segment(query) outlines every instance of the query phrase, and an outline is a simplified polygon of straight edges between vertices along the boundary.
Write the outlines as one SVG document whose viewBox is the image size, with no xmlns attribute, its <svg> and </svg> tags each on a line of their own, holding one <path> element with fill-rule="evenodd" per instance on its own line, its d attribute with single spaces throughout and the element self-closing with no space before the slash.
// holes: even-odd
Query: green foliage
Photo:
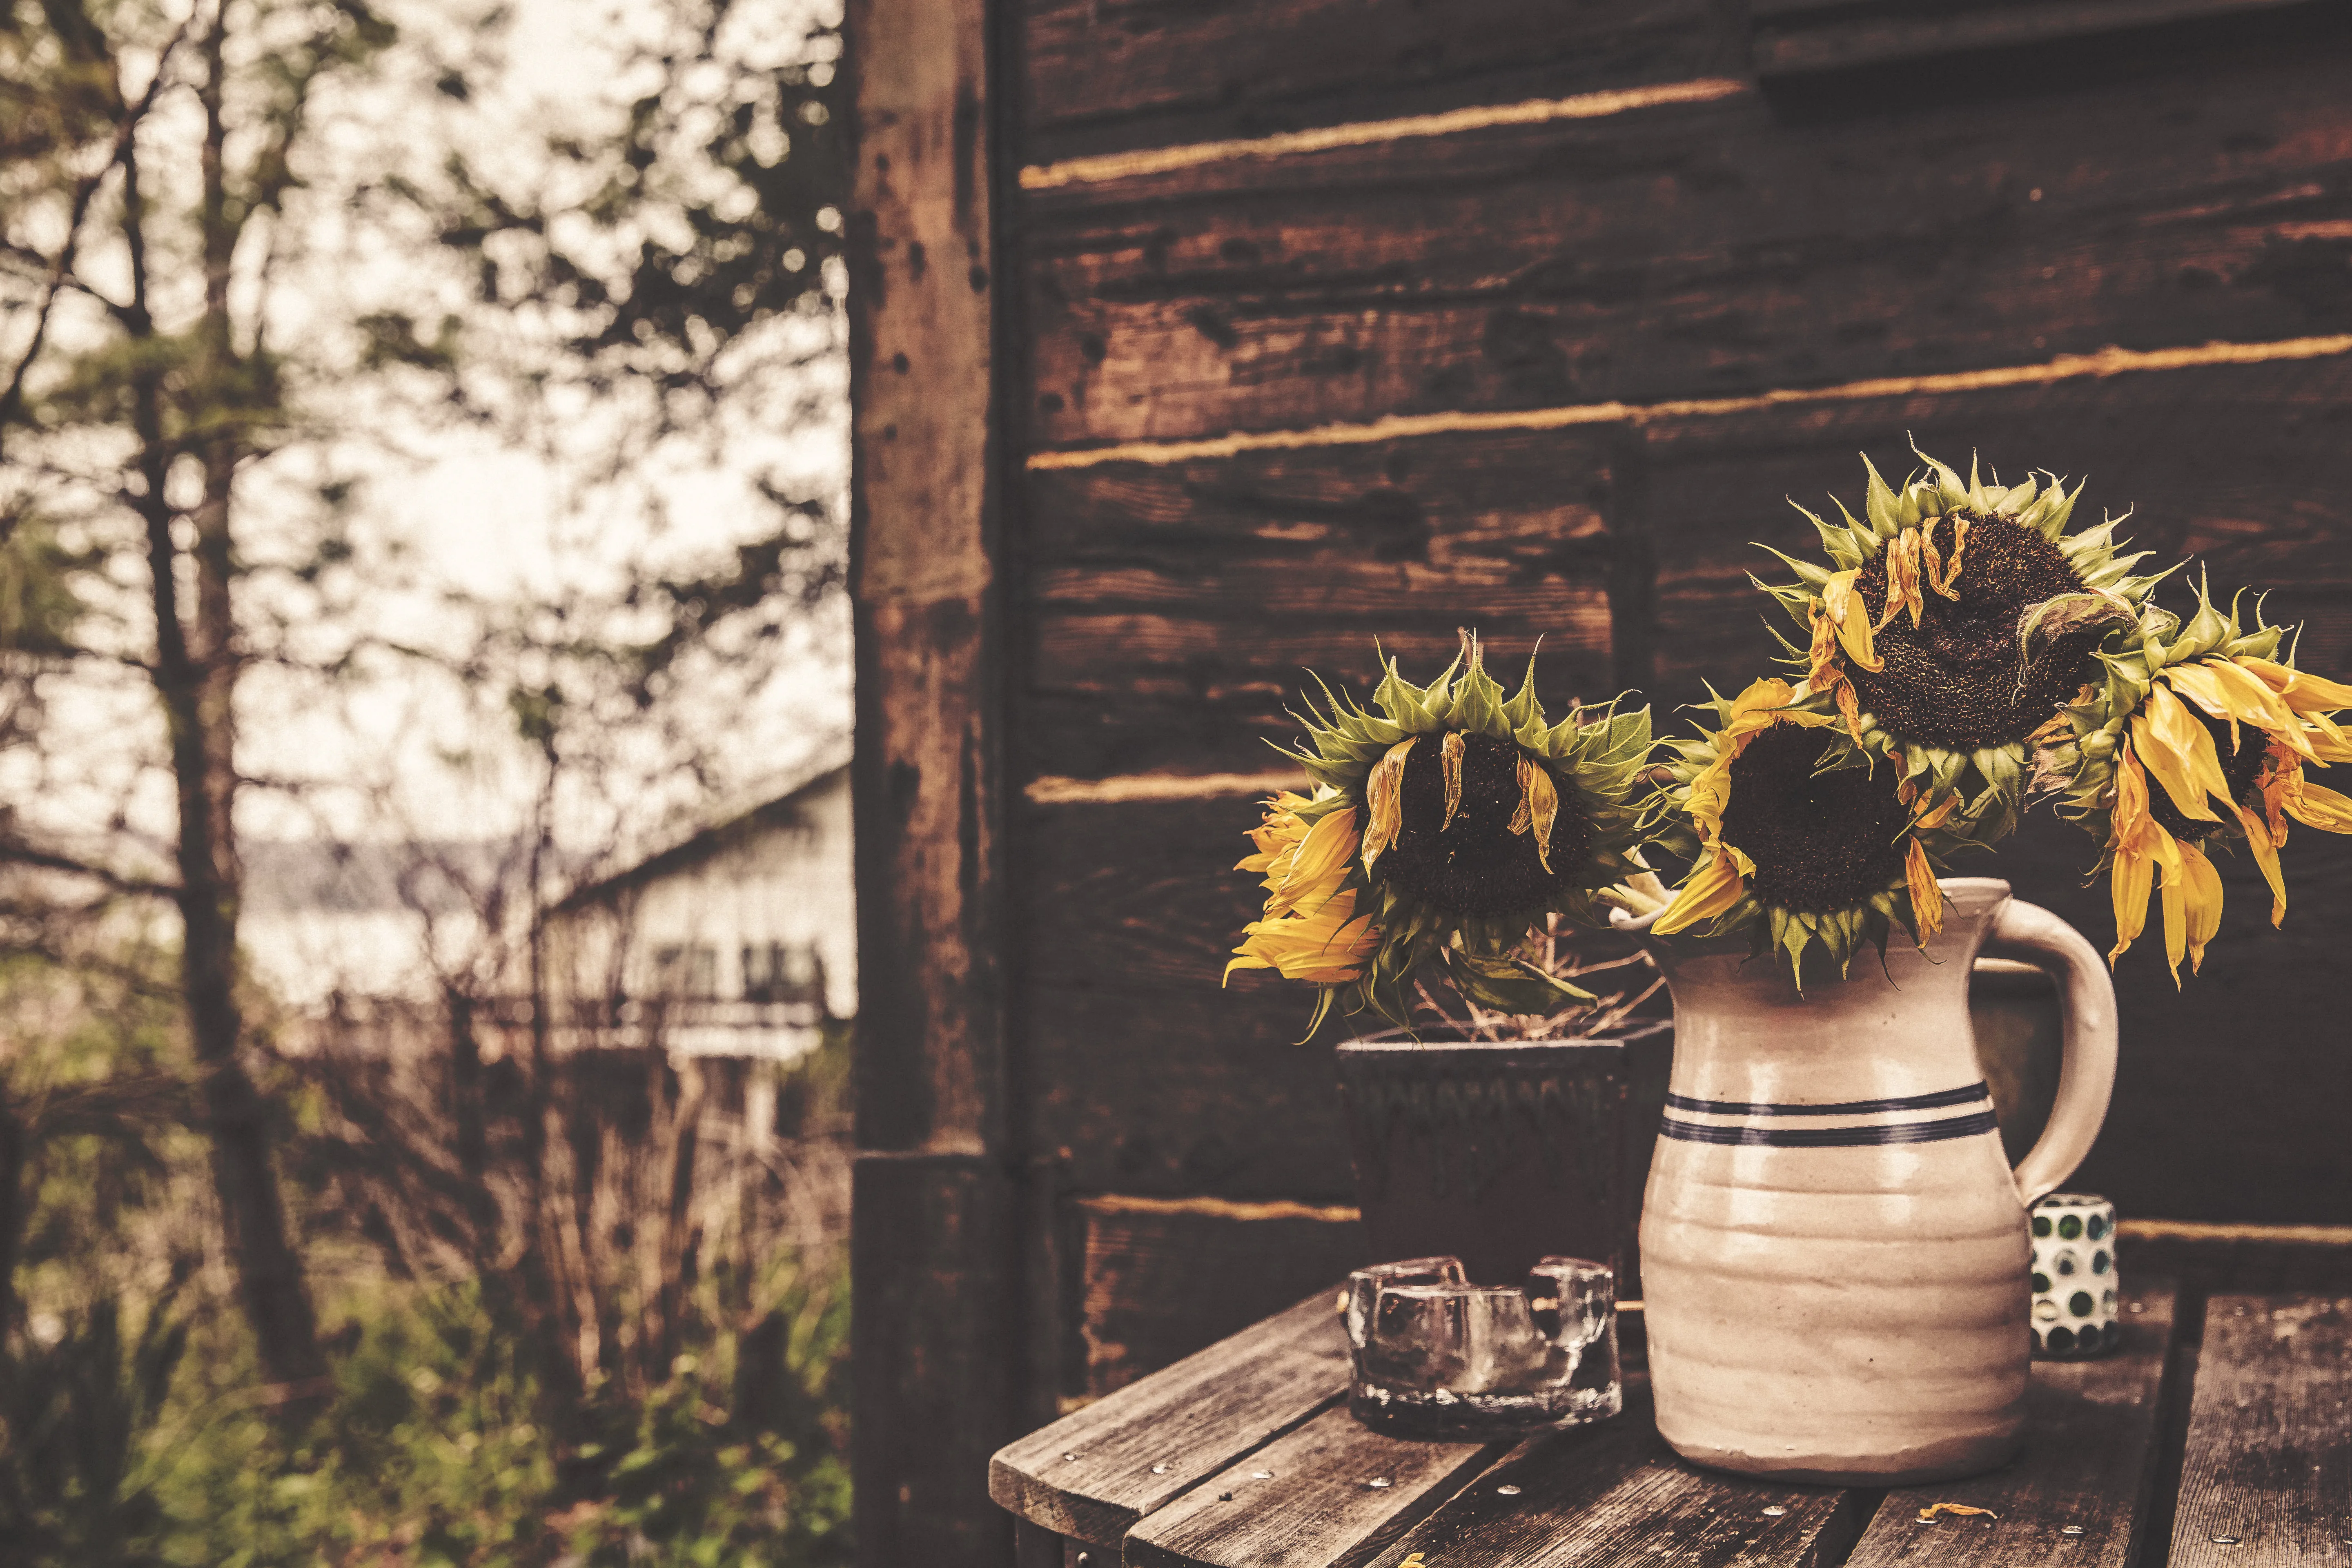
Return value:
<svg viewBox="0 0 2352 1568">
<path fill-rule="evenodd" d="M 565 1559 L 583 1564 L 836 1564 L 849 1562 L 845 1404 L 846 1293 L 836 1267 L 803 1274 L 786 1266 L 769 1310 L 747 1331 L 714 1333 L 640 1401 L 599 1389 L 590 1415 L 603 1439 L 566 1447 L 545 1427 L 541 1393 L 475 1289 L 376 1283 L 350 1296 L 329 1407 L 300 1439 L 289 1442 L 253 1397 L 257 1378 L 242 1320 L 221 1300 L 182 1313 L 168 1293 L 136 1317 L 105 1301 L 46 1347 L 26 1340 L 4 1365 L 7 1437 L 0 1442 L 0 1535 L 31 1547 L 26 1564 L 284 1565 L 385 1562 L 466 1568 L 523 1568 Z"/>
<path fill-rule="evenodd" d="M 283 1427 L 226 1273 L 202 1255 L 205 1148 L 176 1061 L 176 1010 L 144 973 L 151 958 L 82 971 L 21 955 L 0 963 L 0 1146 L 22 1206 L 10 1216 L 14 1297 L 0 1297 L 0 1533 L 11 1568 L 196 1568 L 394 1563 L 461 1568 L 740 1563 L 813 1568 L 848 1563 L 847 1291 L 841 1258 L 773 1258 L 754 1281 L 719 1267 L 695 1285 L 677 1357 L 650 1387 L 600 1378 L 576 1405 L 551 1394 L 538 1376 L 545 1363 L 494 1293 L 475 1283 L 387 1279 L 374 1269 L 342 1274 L 326 1295 L 333 1387 L 320 1414 L 294 1433 Z M 789 1083 L 788 1128 L 823 1115 L 837 1090 L 846 1041 L 837 1038 Z M 312 1265 L 334 1255 L 313 1221 Z"/>
</svg>

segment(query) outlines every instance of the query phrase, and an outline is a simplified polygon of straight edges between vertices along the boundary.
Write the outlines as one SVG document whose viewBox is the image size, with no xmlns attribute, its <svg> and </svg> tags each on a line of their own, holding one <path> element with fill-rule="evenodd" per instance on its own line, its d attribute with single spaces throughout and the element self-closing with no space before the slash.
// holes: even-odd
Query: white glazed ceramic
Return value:
<svg viewBox="0 0 2352 1568">
<path fill-rule="evenodd" d="M 1923 953 L 1901 937 L 1856 957 L 1850 978 L 1797 992 L 1784 962 L 1747 956 L 1747 942 L 1654 943 L 1675 1000 L 1676 1036 L 1667 1110 L 1648 1182 L 1640 1232 L 1651 1376 L 1659 1431 L 1687 1459 L 1721 1469 L 1792 1480 L 1886 1487 L 1951 1479 L 2005 1462 L 2021 1440 L 2030 1357 L 2028 1206 L 2063 1181 L 2089 1150 L 2105 1113 L 2116 1068 L 2116 1008 L 2106 966 L 2082 936 L 2046 910 L 2014 900 L 2002 880 L 1947 879 L 1944 930 Z M 2064 1053 L 2057 1100 L 2042 1138 L 2013 1173 L 2004 1156 L 1971 1033 L 1967 985 L 1980 951 L 2042 963 L 2059 975 L 2065 1006 Z"/>
</svg>

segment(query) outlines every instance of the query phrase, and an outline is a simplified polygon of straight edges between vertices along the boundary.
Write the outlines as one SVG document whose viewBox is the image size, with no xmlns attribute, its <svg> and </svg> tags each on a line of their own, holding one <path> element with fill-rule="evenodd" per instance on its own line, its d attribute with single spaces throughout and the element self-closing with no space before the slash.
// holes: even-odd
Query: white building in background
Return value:
<svg viewBox="0 0 2352 1568">
<path fill-rule="evenodd" d="M 574 892 L 551 915 L 549 945 L 553 973 L 581 1010 L 558 1029 L 568 1047 L 660 1042 L 671 1054 L 788 1059 L 814 1046 L 825 1020 L 854 1016 L 857 998 L 849 769 L 845 752 L 824 756 L 774 799 L 701 829 L 620 873 Z"/>
<path fill-rule="evenodd" d="M 553 1045 L 558 1051 L 657 1046 L 672 1055 L 789 1060 L 816 1045 L 825 1023 L 856 1014 L 856 957 L 847 748 L 822 752 L 761 804 L 693 828 L 625 870 L 578 889 L 551 911 L 545 933 Z M 304 842 L 250 845 L 243 942 L 257 976 L 299 1016 L 379 1021 L 383 1050 L 410 1050 L 442 1005 L 424 946 L 440 947 L 453 966 L 485 942 L 477 889 L 512 880 L 514 848 L 486 844 L 331 846 Z M 493 1053 L 529 1024 L 528 986 L 517 973 L 478 1023 Z M 298 1026 L 285 1043 L 299 1050 L 310 1031 Z M 510 940 L 503 950 L 519 964 L 525 945 Z"/>
</svg>

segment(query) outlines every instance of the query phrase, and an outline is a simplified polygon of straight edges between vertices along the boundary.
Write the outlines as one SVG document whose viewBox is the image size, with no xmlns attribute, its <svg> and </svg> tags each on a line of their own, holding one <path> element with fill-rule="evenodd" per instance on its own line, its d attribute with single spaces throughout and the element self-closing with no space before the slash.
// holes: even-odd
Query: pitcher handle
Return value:
<svg viewBox="0 0 2352 1568">
<path fill-rule="evenodd" d="M 1985 951 L 2055 970 L 2061 984 L 2063 1049 L 2060 1080 L 2050 1117 L 2039 1140 L 2013 1172 L 2021 1200 L 2028 1207 L 2065 1182 L 2089 1152 L 2107 1113 L 2116 1070 L 2118 1047 L 2116 1002 L 2108 968 L 2095 949 L 2071 925 L 2042 908 L 2012 898 L 1999 909 Z"/>
</svg>

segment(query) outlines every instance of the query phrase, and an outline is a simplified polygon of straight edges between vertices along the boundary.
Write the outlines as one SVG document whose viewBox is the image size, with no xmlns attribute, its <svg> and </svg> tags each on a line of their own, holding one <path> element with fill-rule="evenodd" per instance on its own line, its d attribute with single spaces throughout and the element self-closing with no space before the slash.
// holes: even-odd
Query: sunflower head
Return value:
<svg viewBox="0 0 2352 1568">
<path fill-rule="evenodd" d="M 2352 704 L 2352 689 L 2304 672 L 2278 653 L 2285 629 L 2263 622 L 2258 602 L 2243 618 L 2239 598 L 2223 613 L 2200 584 L 2196 614 L 2186 622 L 2149 603 L 2141 607 L 2135 626 L 2098 656 L 2105 679 L 2087 684 L 2038 737 L 2035 784 L 2101 845 L 2101 867 L 2109 873 L 2118 932 L 2110 960 L 2125 952 L 2144 928 L 2150 892 L 2162 892 L 2168 960 L 2175 977 L 2185 955 L 2196 973 L 2222 911 L 2222 888 L 2210 855 L 2242 841 L 2273 888 L 2273 923 L 2283 922 L 2286 898 L 2279 856 L 2292 820 L 2329 832 L 2352 832 L 2352 800 L 2306 779 L 2305 770 L 2352 759 L 2352 739 L 2335 721 L 2336 710 Z"/>
<path fill-rule="evenodd" d="M 1304 747 L 1286 749 L 1315 783 L 1313 796 L 1282 795 L 1269 802 L 1244 868 L 1265 872 L 1268 903 L 1227 969 L 1264 967 L 1323 987 L 1317 1024 L 1334 1003 L 1349 1013 L 1370 1010 L 1402 1026 L 1409 1018 L 1408 988 L 1421 964 L 1441 962 L 1451 983 L 1474 1003 L 1519 1014 L 1549 1011 L 1577 992 L 1513 956 L 1548 912 L 1594 922 L 1597 894 L 1637 872 L 1642 814 L 1628 799 L 1652 744 L 1648 710 L 1580 711 L 1551 723 L 1534 693 L 1532 655 L 1523 685 L 1511 696 L 1484 668 L 1481 644 L 1465 632 L 1461 654 L 1427 686 L 1411 684 L 1389 659 L 1370 710 L 1323 687 L 1324 704 L 1306 703 Z"/>
<path fill-rule="evenodd" d="M 1805 633 L 1805 644 L 1783 640 L 1806 679 L 1812 710 L 1837 715 L 1854 745 L 1875 756 L 1900 759 L 1905 777 L 1921 781 L 1931 801 L 1963 791 L 1971 816 L 1995 809 L 2012 817 L 2023 800 L 2030 738 L 2083 684 L 2098 646 L 2132 622 L 2159 576 L 2132 574 L 2144 553 L 2118 554 L 2117 518 L 2071 534 L 2066 530 L 2081 490 L 2049 474 L 2010 487 L 1982 479 L 1973 461 L 1969 479 L 1921 452 L 1927 469 L 1891 488 L 1866 458 L 1865 515 L 1858 520 L 1838 500 L 1838 523 L 1798 507 L 1817 528 L 1829 565 L 1780 557 L 1797 573 L 1795 583 L 1759 584 L 1787 609 Z"/>
<path fill-rule="evenodd" d="M 1695 738 L 1668 743 L 1675 757 L 1650 804 L 1662 847 L 1692 860 L 1691 872 L 1651 931 L 1710 937 L 1748 931 L 1755 952 L 1783 955 L 1800 986 L 1805 984 L 1809 952 L 1842 978 L 1865 941 L 1881 950 L 1896 923 L 1922 945 L 1940 929 L 1943 901 L 1936 879 L 1950 853 L 1982 834 L 1952 794 L 1934 802 L 1902 770 L 1856 747 L 1833 717 L 1803 706 L 1803 691 L 1765 678 L 1732 699 L 1717 698 L 1707 706 L 1717 721 Z"/>
</svg>

